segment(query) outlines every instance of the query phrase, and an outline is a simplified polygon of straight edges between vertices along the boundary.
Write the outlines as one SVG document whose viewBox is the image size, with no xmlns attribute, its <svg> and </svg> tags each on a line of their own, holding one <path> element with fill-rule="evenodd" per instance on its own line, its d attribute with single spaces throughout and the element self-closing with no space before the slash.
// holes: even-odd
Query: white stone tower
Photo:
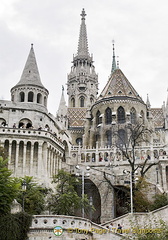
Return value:
<svg viewBox="0 0 168 240">
<path fill-rule="evenodd" d="M 91 107 L 97 98 L 98 90 L 98 76 L 95 72 L 95 68 L 93 64 L 93 57 L 89 54 L 86 28 L 85 19 L 86 14 L 83 8 L 81 15 L 81 22 L 79 38 L 77 54 L 73 58 L 73 66 L 71 67 L 71 71 L 68 77 L 67 85 L 68 103 L 68 129 L 70 130 L 72 138 L 72 144 L 82 144 L 82 137 L 84 133 L 84 128 L 86 117 L 87 109 Z"/>
<path fill-rule="evenodd" d="M 32 43 L 29 55 L 26 63 L 20 80 L 11 90 L 11 101 L 15 103 L 20 102 L 24 104 L 25 103 L 33 103 L 38 104 L 47 108 L 47 101 L 49 92 L 48 91 L 43 85 L 41 81 L 34 52 L 33 45 Z"/>
<path fill-rule="evenodd" d="M 89 55 L 88 47 L 87 34 L 85 20 L 85 11 L 83 8 L 81 15 L 81 22 L 79 39 L 78 46 L 78 50 L 76 56 L 73 56 L 73 66 L 71 67 L 71 71 L 68 77 L 67 89 L 67 93 L 69 97 L 68 102 L 68 107 L 89 107 L 95 102 L 98 91 L 98 77 L 96 73 L 95 72 L 95 68 L 93 64 L 93 57 Z"/>
</svg>

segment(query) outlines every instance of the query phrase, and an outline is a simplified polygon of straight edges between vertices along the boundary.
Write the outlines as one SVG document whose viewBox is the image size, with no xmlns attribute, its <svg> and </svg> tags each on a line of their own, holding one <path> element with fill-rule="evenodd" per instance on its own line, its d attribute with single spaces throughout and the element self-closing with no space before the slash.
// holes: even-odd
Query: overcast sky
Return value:
<svg viewBox="0 0 168 240">
<path fill-rule="evenodd" d="M 65 95 L 66 89 L 67 75 L 71 70 L 73 54 L 76 54 L 78 42 L 81 19 L 81 10 L 85 7 L 89 51 L 93 56 L 96 71 L 99 76 L 99 93 L 106 83 L 111 70 L 112 54 L 112 39 L 115 39 L 115 46 L 116 56 L 119 56 L 119 60 L 120 68 L 145 102 L 148 93 L 150 101 L 152 107 L 162 107 L 163 101 L 167 101 L 168 75 L 168 0 L 0 0 L 0 79 L 1 83 L 0 94 L 0 99 L 10 100 L 10 89 L 19 81 L 32 44 L 33 42 L 37 62 L 41 78 L 43 84 L 49 91 L 49 97 L 48 108 L 51 113 L 55 115 L 60 101 L 62 85 L 65 85 Z"/>
</svg>

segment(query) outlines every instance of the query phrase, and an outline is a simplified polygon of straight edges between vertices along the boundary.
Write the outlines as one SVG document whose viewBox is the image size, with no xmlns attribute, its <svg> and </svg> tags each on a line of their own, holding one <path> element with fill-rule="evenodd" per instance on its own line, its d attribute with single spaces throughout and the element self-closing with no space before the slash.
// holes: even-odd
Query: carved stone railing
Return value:
<svg viewBox="0 0 168 240">
<path fill-rule="evenodd" d="M 58 139 L 55 135 L 48 131 L 43 130 L 31 129 L 16 128 L 0 127 L 0 134 L 1 136 L 5 135 L 3 136 L 10 135 L 16 135 L 22 137 L 28 136 L 31 137 L 41 137 L 45 138 L 44 137 L 49 139 L 53 141 L 62 148 L 64 148 L 64 146 L 60 139 Z"/>
</svg>

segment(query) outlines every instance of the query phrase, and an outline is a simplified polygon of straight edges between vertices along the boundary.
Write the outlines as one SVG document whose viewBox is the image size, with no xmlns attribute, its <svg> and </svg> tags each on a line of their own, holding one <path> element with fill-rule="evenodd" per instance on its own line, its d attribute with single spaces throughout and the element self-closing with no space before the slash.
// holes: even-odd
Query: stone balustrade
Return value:
<svg viewBox="0 0 168 240">
<path fill-rule="evenodd" d="M 25 137 L 26 135 L 30 137 L 41 137 L 45 138 L 44 137 L 49 139 L 53 141 L 62 148 L 64 149 L 65 148 L 63 143 L 62 143 L 60 139 L 58 139 L 55 135 L 48 131 L 43 130 L 20 128 L 12 128 L 4 127 L 0 127 L 0 133 L 2 137 L 4 133 L 5 137 L 7 134 L 12 135 L 16 135 L 21 137 Z"/>
<path fill-rule="evenodd" d="M 79 217 L 72 216 L 56 215 L 34 215 L 33 218 L 29 233 L 29 240 L 35 240 L 33 239 L 40 240 L 55 239 L 56 236 L 54 234 L 54 228 L 58 226 L 62 228 L 63 230 L 63 234 L 58 238 L 62 240 L 68 239 L 77 240 L 75 239 L 82 240 L 86 240 L 84 239 L 91 240 L 99 240 L 101 239 L 108 240 L 112 238 L 114 240 L 119 240 L 123 237 L 119 234 L 114 233 L 110 232 L 107 228 L 94 223 L 87 219 Z"/>
</svg>

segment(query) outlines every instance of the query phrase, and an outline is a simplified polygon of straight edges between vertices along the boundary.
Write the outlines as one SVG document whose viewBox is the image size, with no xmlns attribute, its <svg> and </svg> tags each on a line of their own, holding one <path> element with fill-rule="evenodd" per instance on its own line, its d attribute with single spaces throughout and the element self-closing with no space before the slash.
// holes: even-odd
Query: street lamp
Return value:
<svg viewBox="0 0 168 240">
<path fill-rule="evenodd" d="M 85 172 L 83 168 L 81 170 L 79 165 L 76 165 L 76 169 L 80 171 L 81 171 L 82 181 L 82 198 L 84 201 L 84 191 L 85 181 L 84 183 L 85 176 L 88 177 L 89 177 L 90 174 L 88 172 Z M 84 206 L 82 203 L 82 216 L 84 219 Z M 86 171 L 89 171 L 90 169 L 90 168 L 88 165 L 86 168 Z M 78 171 L 76 174 L 76 176 L 79 176 L 80 175 Z M 86 175 L 84 174 L 86 173 Z"/>
<path fill-rule="evenodd" d="M 26 180 L 23 180 L 22 185 L 23 196 L 22 205 L 22 210 L 24 213 L 24 208 L 25 198 L 25 194 L 27 187 L 27 185 Z"/>
</svg>

